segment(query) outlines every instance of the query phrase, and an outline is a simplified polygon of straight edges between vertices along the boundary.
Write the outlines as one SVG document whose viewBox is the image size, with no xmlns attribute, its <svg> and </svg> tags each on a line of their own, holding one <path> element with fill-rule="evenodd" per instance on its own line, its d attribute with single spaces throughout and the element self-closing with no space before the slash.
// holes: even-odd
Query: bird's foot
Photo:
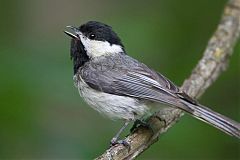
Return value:
<svg viewBox="0 0 240 160">
<path fill-rule="evenodd" d="M 131 133 L 133 133 L 136 129 L 137 128 L 140 126 L 142 126 L 150 129 L 154 135 L 154 131 L 151 125 L 144 120 L 138 119 L 136 120 L 135 121 L 131 129 L 130 130 Z"/>
<path fill-rule="evenodd" d="M 114 146 L 118 144 L 122 144 L 124 146 L 128 148 L 128 150 L 129 152 L 131 148 L 129 147 L 131 147 L 129 143 L 125 140 L 116 140 L 118 139 L 114 137 L 114 139 L 113 137 L 110 143 L 110 147 Z"/>
</svg>

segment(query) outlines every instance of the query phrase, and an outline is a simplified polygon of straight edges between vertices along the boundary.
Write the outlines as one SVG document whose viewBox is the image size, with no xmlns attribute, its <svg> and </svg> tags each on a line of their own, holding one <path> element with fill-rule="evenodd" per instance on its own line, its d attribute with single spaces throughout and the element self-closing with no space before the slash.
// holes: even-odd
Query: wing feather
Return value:
<svg viewBox="0 0 240 160">
<path fill-rule="evenodd" d="M 90 63 L 81 69 L 80 72 L 81 78 L 91 87 L 97 90 L 112 94 L 119 95 L 123 95 L 133 97 L 140 99 L 147 100 L 156 101 L 173 105 L 177 105 L 179 97 L 178 94 L 180 93 L 178 87 L 169 80 L 162 75 L 150 69 L 145 65 L 135 60 L 130 57 L 126 58 L 119 56 L 120 61 L 114 56 L 115 63 L 108 63 L 106 59 L 102 60 L 97 63 Z"/>
</svg>

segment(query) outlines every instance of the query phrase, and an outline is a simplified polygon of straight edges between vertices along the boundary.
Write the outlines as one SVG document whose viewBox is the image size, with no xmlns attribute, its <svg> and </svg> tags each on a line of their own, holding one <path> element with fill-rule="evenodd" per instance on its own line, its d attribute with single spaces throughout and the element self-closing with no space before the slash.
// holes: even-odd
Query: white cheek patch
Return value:
<svg viewBox="0 0 240 160">
<path fill-rule="evenodd" d="M 103 41 L 91 40 L 85 37 L 81 36 L 80 37 L 82 42 L 89 57 L 93 58 L 96 57 L 104 55 L 118 53 L 123 52 L 123 50 L 121 46 L 119 45 L 114 45 L 116 44 L 111 45 L 109 42 L 105 41 Z"/>
</svg>

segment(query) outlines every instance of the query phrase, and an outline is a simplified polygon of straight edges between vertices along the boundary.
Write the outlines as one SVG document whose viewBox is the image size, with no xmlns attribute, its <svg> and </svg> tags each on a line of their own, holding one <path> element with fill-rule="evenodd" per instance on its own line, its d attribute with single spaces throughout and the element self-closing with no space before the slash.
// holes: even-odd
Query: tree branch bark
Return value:
<svg viewBox="0 0 240 160">
<path fill-rule="evenodd" d="M 240 31 L 240 0 L 229 0 L 225 7 L 221 20 L 215 32 L 209 41 L 203 56 L 200 60 L 197 65 L 193 70 L 189 78 L 185 80 L 181 88 L 183 90 L 189 95 L 196 98 L 200 97 L 204 92 L 219 76 L 226 68 L 234 47 L 239 37 Z M 130 151 L 129 148 L 119 144 L 112 147 L 107 150 L 100 156 L 95 160 L 104 160 L 111 159 L 115 160 L 120 159 L 133 159 L 135 158 L 147 149 L 154 143 L 158 140 L 159 135 L 165 132 L 177 122 L 184 113 L 180 110 L 171 108 L 167 108 L 158 112 L 150 117 L 147 121 L 153 129 L 155 134 L 153 134 L 151 130 L 147 128 L 140 126 L 132 133 L 127 136 L 125 140 L 130 144 Z"/>
</svg>

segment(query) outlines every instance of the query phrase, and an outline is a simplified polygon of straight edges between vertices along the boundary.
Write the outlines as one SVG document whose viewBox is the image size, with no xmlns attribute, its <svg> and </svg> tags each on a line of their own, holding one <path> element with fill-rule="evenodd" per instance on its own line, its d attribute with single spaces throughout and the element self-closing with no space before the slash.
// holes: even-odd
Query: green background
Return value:
<svg viewBox="0 0 240 160">
<path fill-rule="evenodd" d="M 109 141 L 123 123 L 119 121 L 112 121 L 103 117 L 89 107 L 83 102 L 73 84 L 72 78 L 73 74 L 72 64 L 70 60 L 69 49 L 70 39 L 63 32 L 66 25 L 79 25 L 89 20 L 95 20 L 107 23 L 112 26 L 122 39 L 129 55 L 134 57 L 162 73 L 180 86 L 185 78 L 189 76 L 193 67 L 201 57 L 208 40 L 216 28 L 226 0 L 201 0 L 197 1 L 189 0 L 148 0 L 129 1 L 105 0 L 67 0 L 44 0 L 40 1 L 34 0 L 0 0 L 0 18 L 1 22 L 0 33 L 0 99 L 0 159 L 92 159 L 100 154 L 108 147 Z M 159 141 L 137 159 L 193 160 L 235 160 L 240 158 L 240 144 L 238 140 L 223 133 L 187 115 L 168 132 L 160 137 Z M 238 44 L 232 57 L 227 71 L 222 74 L 219 78 L 206 92 L 201 98 L 200 102 L 223 114 L 240 121 L 239 88 L 239 59 L 240 45 Z"/>
</svg>

